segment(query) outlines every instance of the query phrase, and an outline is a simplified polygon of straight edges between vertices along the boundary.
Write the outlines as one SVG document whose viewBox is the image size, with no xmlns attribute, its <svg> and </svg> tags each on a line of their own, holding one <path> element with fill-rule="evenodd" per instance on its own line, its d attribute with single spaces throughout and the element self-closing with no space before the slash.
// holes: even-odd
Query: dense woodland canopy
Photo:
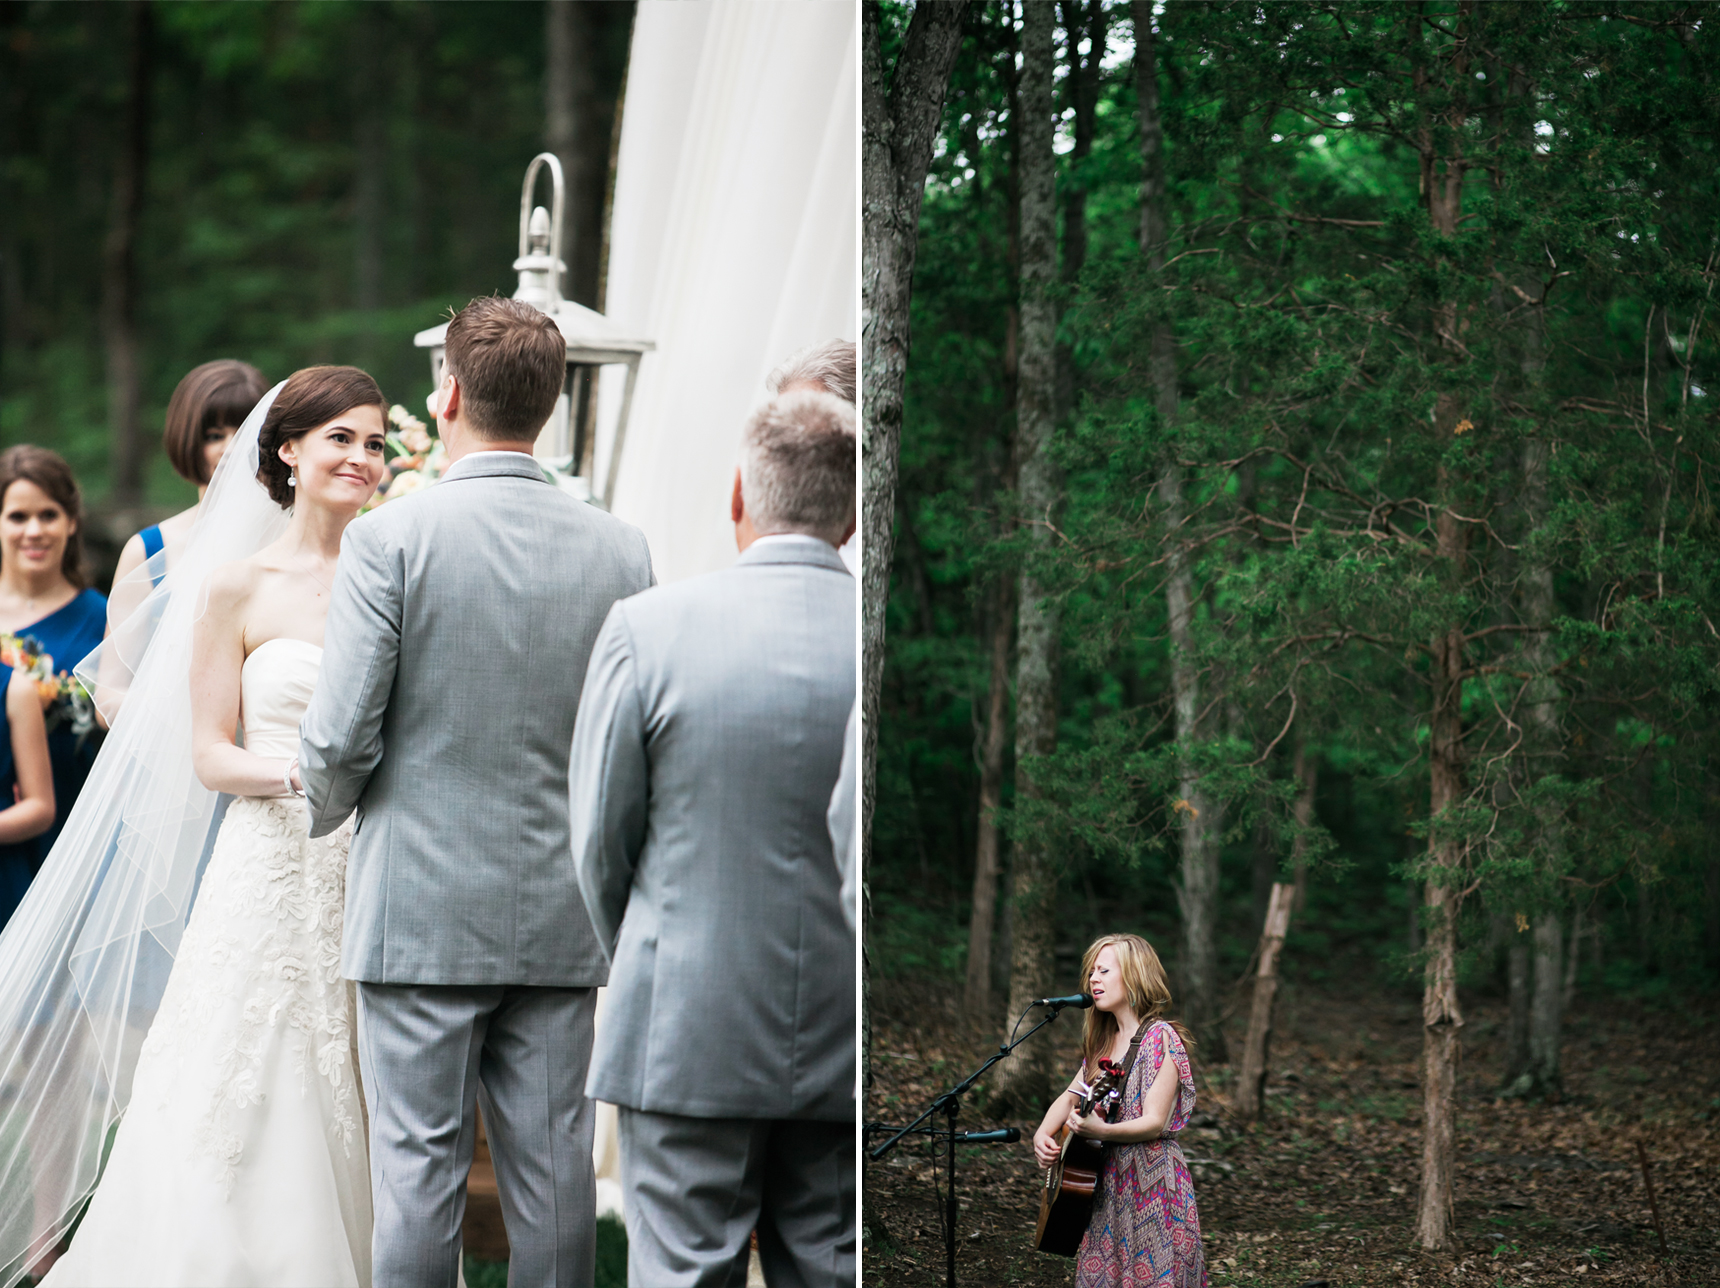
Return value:
<svg viewBox="0 0 1720 1288">
<path fill-rule="evenodd" d="M 1057 5 L 1056 495 L 1049 505 L 1020 503 L 1020 7 L 970 4 L 919 221 L 869 867 L 871 971 L 962 979 L 976 906 L 998 897 L 997 930 L 967 994 L 1004 1021 L 1004 1000 L 1070 991 L 1080 948 L 1100 929 L 1143 929 L 1164 953 L 1209 1062 L 1224 1056 L 1219 1009 L 1254 947 L 1272 881 L 1305 885 L 1282 964 L 1293 978 L 1381 990 L 1423 989 L 1431 1045 L 1448 1040 L 1467 991 L 1509 992 L 1512 1090 L 1557 1097 L 1559 1013 L 1574 991 L 1654 1004 L 1710 994 L 1720 976 L 1720 533 L 1713 496 L 1720 453 L 1720 40 L 1709 7 L 1677 3 L 1133 4 L 1073 0 Z M 1024 782 L 1013 720 L 1026 587 L 1054 622 L 1055 727 Z M 1023 853 L 1049 856 L 1056 966 L 1023 982 L 1022 923 L 1046 906 L 1020 879 Z M 989 819 L 1003 834 L 1000 880 L 973 879 Z M 911 11 L 883 7 L 886 66 L 899 55 Z"/>
<path fill-rule="evenodd" d="M 414 2 L 399 0 L 211 4 L 162 0 L 95 3 L 0 2 L 0 444 L 35 441 L 66 453 L 95 501 L 181 505 L 191 496 L 156 448 L 167 398 L 186 369 L 216 356 L 250 359 L 273 381 L 310 362 L 352 362 L 373 371 L 389 397 L 416 403 L 426 391 L 428 366 L 410 337 L 474 295 L 512 288 L 519 185 L 528 159 L 547 147 L 561 155 L 570 183 L 569 296 L 597 305 L 601 235 L 616 102 L 626 65 L 632 4 Z"/>
</svg>

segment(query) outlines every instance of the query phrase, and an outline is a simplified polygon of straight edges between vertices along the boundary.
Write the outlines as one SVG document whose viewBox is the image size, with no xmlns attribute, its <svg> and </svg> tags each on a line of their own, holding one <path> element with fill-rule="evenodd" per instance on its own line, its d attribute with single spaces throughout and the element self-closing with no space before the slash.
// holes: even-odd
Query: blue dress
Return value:
<svg viewBox="0 0 1720 1288">
<path fill-rule="evenodd" d="M 38 864 L 37 842 L 33 839 L 0 846 L 0 926 L 4 925 L 22 900 Z M 15 760 L 11 742 L 9 721 L 3 695 L 0 693 L 0 800 L 11 804 L 17 780 Z M 10 671 L 0 667 L 0 675 L 10 681 Z"/>
<path fill-rule="evenodd" d="M 94 589 L 85 589 L 61 609 L 16 632 L 20 636 L 32 636 L 52 659 L 55 673 L 66 674 L 102 643 L 107 623 L 106 598 Z M 39 868 L 52 847 L 92 767 L 103 736 L 98 729 L 79 737 L 64 721 L 47 734 L 55 794 L 55 821 L 51 828 L 29 844 L 36 850 L 33 868 Z M 11 763 L 9 735 L 6 744 L 6 762 Z M 9 791 L 4 801 L 10 803 Z"/>
</svg>

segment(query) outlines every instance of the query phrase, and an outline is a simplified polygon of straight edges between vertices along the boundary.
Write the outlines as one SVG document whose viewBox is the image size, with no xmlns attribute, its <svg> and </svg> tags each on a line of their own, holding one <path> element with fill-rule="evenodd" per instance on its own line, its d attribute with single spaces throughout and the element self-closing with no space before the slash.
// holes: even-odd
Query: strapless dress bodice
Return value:
<svg viewBox="0 0 1720 1288">
<path fill-rule="evenodd" d="M 245 749 L 261 756 L 289 759 L 297 757 L 300 743 L 299 725 L 313 693 L 319 675 L 323 649 L 317 645 L 293 638 L 279 637 L 260 644 L 244 661 L 241 673 L 241 716 Z"/>
</svg>

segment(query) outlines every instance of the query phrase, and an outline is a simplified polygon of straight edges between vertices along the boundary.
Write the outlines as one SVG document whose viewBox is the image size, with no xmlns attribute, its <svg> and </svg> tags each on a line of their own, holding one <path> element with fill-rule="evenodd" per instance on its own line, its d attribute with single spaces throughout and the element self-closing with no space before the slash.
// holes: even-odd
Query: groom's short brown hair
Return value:
<svg viewBox="0 0 1720 1288">
<path fill-rule="evenodd" d="M 494 441 L 534 440 L 552 413 L 564 382 L 566 343 L 551 317 L 524 302 L 492 296 L 474 299 L 447 324 L 443 358 L 459 382 L 463 407 L 476 436 Z"/>
</svg>

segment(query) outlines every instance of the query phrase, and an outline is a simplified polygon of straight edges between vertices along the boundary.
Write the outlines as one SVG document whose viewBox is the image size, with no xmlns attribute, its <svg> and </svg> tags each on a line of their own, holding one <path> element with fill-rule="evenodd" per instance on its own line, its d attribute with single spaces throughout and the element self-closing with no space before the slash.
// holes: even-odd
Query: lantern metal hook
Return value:
<svg viewBox="0 0 1720 1288">
<path fill-rule="evenodd" d="M 520 208 L 518 256 L 512 267 L 520 274 L 519 285 L 514 298 L 527 301 L 547 313 L 553 313 L 562 300 L 561 278 L 566 269 L 559 256 L 562 244 L 565 198 L 565 185 L 561 164 L 555 153 L 543 152 L 534 157 L 528 167 L 522 187 Z M 531 243 L 534 188 L 540 169 L 548 165 L 552 184 L 549 245 L 540 253 L 535 253 Z"/>
</svg>

